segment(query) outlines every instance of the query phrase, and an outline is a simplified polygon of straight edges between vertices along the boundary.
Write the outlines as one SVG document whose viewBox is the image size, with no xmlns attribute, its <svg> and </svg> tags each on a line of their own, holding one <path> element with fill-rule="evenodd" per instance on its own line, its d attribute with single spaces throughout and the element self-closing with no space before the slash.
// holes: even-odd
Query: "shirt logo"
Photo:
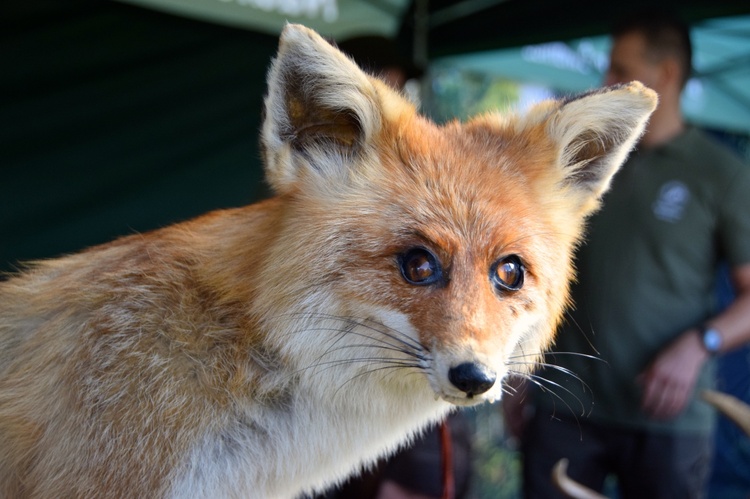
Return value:
<svg viewBox="0 0 750 499">
<path fill-rule="evenodd" d="M 673 180 L 666 183 L 661 187 L 658 198 L 653 205 L 653 212 L 657 219 L 667 222 L 674 223 L 678 221 L 682 218 L 685 208 L 690 198 L 690 192 L 686 185 L 680 181 Z"/>
</svg>

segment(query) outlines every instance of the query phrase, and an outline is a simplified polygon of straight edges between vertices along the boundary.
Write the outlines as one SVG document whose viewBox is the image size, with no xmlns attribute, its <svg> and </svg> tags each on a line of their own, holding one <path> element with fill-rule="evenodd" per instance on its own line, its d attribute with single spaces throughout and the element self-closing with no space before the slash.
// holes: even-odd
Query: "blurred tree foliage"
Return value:
<svg viewBox="0 0 750 499">
<path fill-rule="evenodd" d="M 438 66 L 431 69 L 427 79 L 429 87 L 425 93 L 423 102 L 425 112 L 433 119 L 438 122 L 444 122 L 453 119 L 459 119 L 464 120 L 477 114 L 491 110 L 497 110 L 502 111 L 510 109 L 518 104 L 520 93 L 520 85 L 515 82 L 482 74 L 463 71 L 447 66 Z"/>
<path fill-rule="evenodd" d="M 472 410 L 468 410 L 468 414 L 474 426 L 474 450 L 473 467 L 474 473 L 471 491 L 471 499 L 517 499 L 521 497 L 521 474 L 520 453 L 512 448 L 504 431 L 500 404 L 486 404 Z"/>
</svg>

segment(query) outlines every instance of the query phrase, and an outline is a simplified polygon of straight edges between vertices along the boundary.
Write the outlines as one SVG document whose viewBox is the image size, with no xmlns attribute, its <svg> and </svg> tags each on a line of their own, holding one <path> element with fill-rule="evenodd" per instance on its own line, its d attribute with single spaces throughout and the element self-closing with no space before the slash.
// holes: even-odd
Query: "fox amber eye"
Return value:
<svg viewBox="0 0 750 499">
<path fill-rule="evenodd" d="M 515 255 L 510 255 L 496 261 L 490 269 L 490 276 L 493 284 L 499 291 L 517 291 L 523 286 L 524 280 L 525 269 L 519 257 Z"/>
<path fill-rule="evenodd" d="M 417 247 L 409 250 L 399 256 L 399 261 L 401 273 L 404 279 L 411 284 L 418 285 L 426 285 L 434 283 L 441 279 L 442 271 L 439 263 L 436 257 L 429 251 L 424 248 Z"/>
</svg>

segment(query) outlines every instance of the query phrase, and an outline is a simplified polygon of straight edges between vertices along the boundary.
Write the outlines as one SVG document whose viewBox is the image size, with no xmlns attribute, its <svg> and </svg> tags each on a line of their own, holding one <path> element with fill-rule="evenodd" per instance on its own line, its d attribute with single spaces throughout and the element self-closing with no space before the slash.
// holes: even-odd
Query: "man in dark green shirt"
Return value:
<svg viewBox="0 0 750 499">
<path fill-rule="evenodd" d="M 711 356 L 750 342 L 750 169 L 698 130 L 685 126 L 680 109 L 680 93 L 690 73 L 690 42 L 687 28 L 670 18 L 641 16 L 625 23 L 615 32 L 607 84 L 638 80 L 657 91 L 661 100 L 639 145 L 615 179 L 601 211 L 591 219 L 586 239 L 577 256 L 579 280 L 573 287 L 575 309 L 559 333 L 557 342 L 547 361 L 554 366 L 539 374 L 548 381 L 532 396 L 535 412 L 523 437 L 525 491 L 527 497 L 550 498 L 557 497 L 549 479 L 551 466 L 562 457 L 570 459 L 570 476 L 592 488 L 601 490 L 607 474 L 616 474 L 622 498 L 701 497 L 710 464 L 713 413 L 696 395 L 712 383 Z M 713 290 L 718 262 L 727 261 L 739 296 L 727 310 L 717 315 Z"/>
</svg>

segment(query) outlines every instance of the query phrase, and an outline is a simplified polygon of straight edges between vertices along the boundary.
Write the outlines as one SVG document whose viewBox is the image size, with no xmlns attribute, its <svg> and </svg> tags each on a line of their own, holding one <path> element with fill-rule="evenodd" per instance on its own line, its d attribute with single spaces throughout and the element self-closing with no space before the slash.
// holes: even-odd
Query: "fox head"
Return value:
<svg viewBox="0 0 750 499">
<path fill-rule="evenodd" d="M 550 343 L 568 301 L 568 281 L 573 277 L 572 252 L 581 237 L 586 216 L 596 209 L 613 176 L 640 135 L 657 102 L 655 93 L 636 82 L 564 100 L 541 102 L 523 116 L 487 114 L 470 121 L 439 126 L 420 116 L 414 106 L 379 80 L 362 72 L 353 62 L 317 34 L 301 26 L 288 25 L 282 33 L 278 55 L 271 66 L 262 137 L 268 180 L 283 201 L 285 212 L 273 250 L 276 265 L 264 274 L 260 308 L 268 321 L 285 321 L 292 334 L 279 336 L 279 345 L 305 369 L 311 366 L 346 366 L 350 381 L 360 373 L 380 374 L 377 381 L 411 391 L 420 390 L 459 406 L 500 398 L 504 375 L 527 373 Z M 387 375 L 404 370 L 415 375 Z M 305 340 L 290 342 L 293 333 Z"/>
</svg>

